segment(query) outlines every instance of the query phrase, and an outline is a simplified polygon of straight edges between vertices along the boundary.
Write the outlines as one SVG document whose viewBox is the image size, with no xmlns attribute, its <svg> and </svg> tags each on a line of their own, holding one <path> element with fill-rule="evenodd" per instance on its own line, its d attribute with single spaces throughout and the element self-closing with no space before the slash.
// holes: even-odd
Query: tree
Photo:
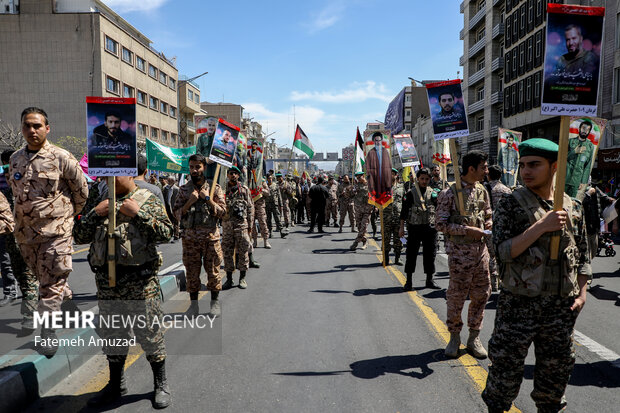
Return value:
<svg viewBox="0 0 620 413">
<path fill-rule="evenodd" d="M 63 136 L 65 137 L 53 138 L 49 140 L 57 146 L 66 150 L 73 154 L 76 159 L 80 160 L 87 151 L 87 145 L 85 137 Z"/>
<path fill-rule="evenodd" d="M 0 120 L 0 146 L 8 148 L 15 150 L 19 149 L 25 145 L 25 140 L 20 129 L 5 121 Z"/>
</svg>

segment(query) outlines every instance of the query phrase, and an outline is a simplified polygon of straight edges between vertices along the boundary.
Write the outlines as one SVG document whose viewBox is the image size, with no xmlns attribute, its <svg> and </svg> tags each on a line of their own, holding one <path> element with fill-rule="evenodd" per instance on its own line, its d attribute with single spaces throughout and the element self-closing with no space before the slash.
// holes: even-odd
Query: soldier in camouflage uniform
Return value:
<svg viewBox="0 0 620 413">
<path fill-rule="evenodd" d="M 446 185 L 445 181 L 441 180 L 440 168 L 437 164 L 432 167 L 432 177 L 430 182 L 429 185 L 432 189 L 439 189 L 440 191 L 444 189 Z"/>
<path fill-rule="evenodd" d="M 400 222 L 400 216 L 404 194 L 404 188 L 403 184 L 399 182 L 398 170 L 393 168 L 392 171 L 392 203 L 385 207 L 383 213 L 383 223 L 385 228 L 383 229 L 384 243 L 384 265 L 389 265 L 389 254 L 393 244 L 395 257 L 394 265 L 402 265 L 400 259 L 402 248 L 402 243 L 399 236 Z"/>
<path fill-rule="evenodd" d="M 582 208 L 580 203 L 564 193 L 563 210 L 553 212 L 553 177 L 557 167 L 558 145 L 546 139 L 534 138 L 520 144 L 520 174 L 525 186 L 501 198 L 494 212 L 493 235 L 502 282 L 493 334 L 489 342 L 489 357 L 491 361 L 486 387 L 481 396 L 491 412 L 502 412 L 510 409 L 512 401 L 517 397 L 523 376 L 524 362 L 530 346 L 534 343 L 536 360 L 534 375 L 534 389 L 531 394 L 539 413 L 564 411 L 566 405 L 565 392 L 575 361 L 573 334 L 575 322 L 586 301 L 586 285 L 592 274 Z M 560 259 L 552 260 L 550 256 L 550 241 L 553 234 L 560 234 Z"/>
<path fill-rule="evenodd" d="M 226 213 L 223 219 L 223 228 L 222 245 L 224 253 L 224 266 L 227 278 L 222 289 L 229 289 L 233 287 L 233 273 L 235 269 L 234 256 L 236 250 L 237 258 L 237 267 L 240 271 L 239 288 L 243 289 L 247 288 L 246 274 L 249 267 L 249 259 L 248 252 L 251 246 L 249 235 L 249 229 L 254 220 L 254 205 L 252 201 L 249 188 L 238 181 L 240 174 L 239 169 L 233 166 L 228 171 L 228 182 L 226 194 Z"/>
<path fill-rule="evenodd" d="M 333 176 L 329 176 L 327 184 L 327 188 L 329 195 L 326 206 L 325 219 L 325 226 L 329 226 L 329 221 L 331 216 L 333 219 L 333 226 L 336 227 L 338 218 L 338 199 L 337 192 L 338 194 L 339 184 L 334 180 Z"/>
<path fill-rule="evenodd" d="M 340 221 L 339 224 L 339 233 L 342 233 L 342 229 L 347 215 L 347 213 L 349 217 L 349 221 L 351 228 L 351 232 L 354 232 L 355 224 L 353 196 L 352 192 L 353 187 L 347 174 L 343 178 L 342 183 L 338 187 L 338 191 L 337 195 L 339 206 Z"/>
<path fill-rule="evenodd" d="M 286 182 L 289 189 L 288 203 L 290 216 L 290 226 L 295 228 L 296 224 L 296 214 L 298 198 L 297 197 L 296 184 L 290 175 L 287 175 Z"/>
<path fill-rule="evenodd" d="M 484 184 L 490 196 L 491 205 L 494 211 L 503 195 L 513 192 L 508 187 L 501 182 L 502 172 L 502 168 L 497 165 L 493 165 L 489 167 L 489 182 Z M 491 237 L 486 237 L 490 258 L 490 272 L 492 292 L 497 292 L 499 287 L 498 269 L 496 261 L 495 251 Z"/>
<path fill-rule="evenodd" d="M 73 239 L 71 233 L 74 222 L 73 217 L 82 210 L 88 195 L 87 181 L 76 159 L 67 151 L 51 144 L 46 140 L 50 129 L 46 113 L 38 108 L 27 108 L 22 113 L 22 130 L 27 146 L 14 153 L 10 159 L 9 180 L 15 199 L 15 237 L 25 262 L 29 265 L 39 282 L 40 299 L 38 305 L 38 312 L 53 311 L 60 311 L 62 302 L 72 299 L 72 292 L 67 282 L 72 266 Z M 39 351 L 49 357 L 56 353 L 57 346 L 40 345 Z M 42 328 L 41 337 L 55 339 L 56 335 L 54 329 Z M 43 340 L 46 344 L 54 340 Z"/>
<path fill-rule="evenodd" d="M 457 358 L 460 344 L 460 332 L 463 325 L 461 313 L 468 294 L 471 300 L 468 311 L 469 337 L 467 341 L 467 350 L 476 358 L 486 358 L 487 354 L 479 337 L 484 314 L 484 309 L 491 292 L 489 269 L 489 256 L 485 241 L 485 230 L 490 230 L 492 225 L 492 212 L 488 194 L 483 185 L 479 183 L 487 173 L 487 154 L 481 151 L 473 150 L 463 157 L 462 193 L 466 215 L 461 215 L 457 203 L 455 184 L 440 193 L 436 213 L 436 229 L 447 234 L 446 247 L 450 277 L 449 286 L 446 294 L 447 302 L 447 324 L 451 337 L 445 351 L 446 357 Z"/>
<path fill-rule="evenodd" d="M 169 242 L 173 227 L 161 202 L 152 192 L 136 187 L 133 177 L 120 177 L 116 177 L 116 246 L 115 250 L 116 272 L 116 287 L 109 286 L 107 238 L 109 199 L 104 200 L 83 215 L 74 228 L 75 240 L 80 244 L 91 243 L 88 259 L 95 276 L 100 317 L 112 318 L 120 316 L 145 317 L 144 326 L 134 325 L 133 330 L 137 341 L 142 347 L 151 366 L 154 377 L 154 407 L 159 408 L 167 407 L 170 402 L 170 393 L 165 372 L 166 353 L 163 330 L 160 325 L 163 315 L 161 304 L 161 290 L 157 273 L 163 261 L 156 249 L 157 243 Z M 110 376 L 109 382 L 88 404 L 92 406 L 101 406 L 115 401 L 127 392 L 124 374 L 124 366 L 128 352 L 128 346 L 104 346 L 103 351 L 108 360 Z M 103 339 L 131 339 L 131 328 L 102 327 L 96 331 Z"/>
<path fill-rule="evenodd" d="M 400 224 L 399 237 L 405 236 L 404 226 L 407 222 L 407 252 L 405 268 L 406 282 L 403 287 L 405 291 L 412 291 L 412 276 L 415 271 L 419 249 L 421 244 L 423 249 L 423 265 L 426 276 L 426 288 L 439 288 L 433 280 L 435 270 L 436 244 L 437 232 L 435 228 L 435 210 L 437 203 L 437 196 L 440 190 L 431 188 L 429 184 L 431 179 L 429 170 L 425 167 L 417 171 L 419 194 L 412 180 L 411 188 L 405 195 L 400 216 Z"/>
<path fill-rule="evenodd" d="M 263 193 L 265 200 L 265 205 L 267 225 L 269 232 L 269 239 L 272 235 L 272 220 L 275 222 L 276 230 L 280 232 L 282 238 L 285 238 L 288 234 L 286 229 L 281 226 L 280 216 L 282 209 L 282 199 L 278 185 L 273 180 L 273 175 L 267 175 L 267 185 L 268 191 Z"/>
<path fill-rule="evenodd" d="M 254 200 L 255 217 L 258 222 L 260 230 L 264 243 L 264 248 L 268 249 L 272 248 L 268 240 L 269 236 L 269 228 L 267 224 L 266 205 L 265 199 L 269 196 L 269 188 L 264 180 L 261 185 L 261 194 L 260 198 Z M 256 225 L 252 225 L 252 236 L 255 248 L 257 246 L 258 238 L 258 233 Z"/>
<path fill-rule="evenodd" d="M 217 183 L 210 198 L 210 185 L 204 176 L 204 170 L 207 164 L 204 156 L 200 154 L 194 154 L 189 158 L 190 180 L 180 188 L 173 210 L 181 225 L 182 233 L 183 263 L 186 270 L 186 289 L 190 296 L 190 307 L 187 314 L 196 317 L 199 313 L 198 295 L 201 288 L 200 275 L 203 265 L 207 275 L 207 290 L 211 292 L 210 316 L 220 316 L 219 292 L 222 288 L 219 270 L 222 259 L 222 251 L 217 221 L 226 213 L 226 205 L 223 191 Z"/>
<path fill-rule="evenodd" d="M 289 200 L 292 195 L 291 190 L 287 182 L 283 179 L 282 174 L 278 172 L 275 175 L 281 199 L 281 207 L 283 219 L 283 223 L 284 227 L 288 228 L 290 224 L 290 219 Z"/>
<path fill-rule="evenodd" d="M 366 249 L 367 243 L 366 231 L 371 213 L 374 209 L 372 205 L 368 203 L 368 185 L 363 172 L 358 172 L 355 174 L 356 178 L 356 182 L 352 191 L 353 195 L 355 212 L 355 221 L 357 224 L 358 234 L 354 242 L 350 247 L 350 250 L 355 251 L 359 242 L 363 242 L 361 249 Z"/>
</svg>

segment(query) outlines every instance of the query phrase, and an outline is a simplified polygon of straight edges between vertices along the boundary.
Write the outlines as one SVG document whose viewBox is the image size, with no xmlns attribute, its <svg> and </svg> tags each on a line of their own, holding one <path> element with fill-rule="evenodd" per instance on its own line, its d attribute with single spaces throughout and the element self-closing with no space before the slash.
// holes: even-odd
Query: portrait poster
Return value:
<svg viewBox="0 0 620 413">
<path fill-rule="evenodd" d="M 432 119 L 434 136 L 435 140 L 439 140 L 469 135 L 468 125 L 461 84 L 461 79 L 445 81 L 426 84 L 430 114 Z"/>
<path fill-rule="evenodd" d="M 602 51 L 603 25 L 605 9 L 601 7 L 588 7 L 573 5 L 547 4 L 546 47 L 544 64 L 543 87 L 541 115 L 594 116 L 597 112 L 597 101 Z"/>
<path fill-rule="evenodd" d="M 180 148 L 174 148 L 157 143 L 147 138 L 146 141 L 146 148 L 147 166 L 149 170 L 156 171 L 175 173 L 189 174 L 189 157 L 197 152 L 195 146 Z"/>
<path fill-rule="evenodd" d="M 605 128 L 607 120 L 598 118 L 578 117 L 571 117 L 568 144 L 567 171 L 565 185 L 565 191 L 569 196 L 581 199 L 585 196 L 585 192 L 593 166 L 599 144 Z"/>
<path fill-rule="evenodd" d="M 136 98 L 86 97 L 87 143 L 88 174 L 94 176 L 137 176 L 136 112 Z"/>
<path fill-rule="evenodd" d="M 434 152 L 432 158 L 432 163 L 439 165 L 447 165 L 451 163 L 451 157 L 449 147 L 449 142 L 446 140 L 435 140 L 433 145 L 434 147 Z"/>
<path fill-rule="evenodd" d="M 405 167 L 417 165 L 420 165 L 420 160 L 418 156 L 417 151 L 413 142 L 409 134 L 405 134 L 401 135 L 394 135 L 393 138 L 396 149 L 401 161 L 402 166 Z"/>
<path fill-rule="evenodd" d="M 261 195 L 262 178 L 264 173 L 263 168 L 263 155 L 264 139 L 252 138 L 247 144 L 247 159 L 248 181 L 248 186 L 251 192 L 251 194 L 254 200 L 259 199 Z"/>
<path fill-rule="evenodd" d="M 366 140 L 366 151 L 365 164 L 368 183 L 369 199 L 369 203 L 379 208 L 384 208 L 392 202 L 392 185 L 391 178 L 392 168 L 389 136 L 378 131 L 371 135 L 370 140 Z"/>
<path fill-rule="evenodd" d="M 209 156 L 209 159 L 226 167 L 231 167 L 233 164 L 233 158 L 235 154 L 237 146 L 237 142 L 240 128 L 222 119 L 218 119 L 216 130 L 213 138 L 213 142 Z"/>
<path fill-rule="evenodd" d="M 519 145 L 523 134 L 520 132 L 499 128 L 498 133 L 498 154 L 497 161 L 498 165 L 502 170 L 502 174 L 501 179 L 502 183 L 510 188 L 516 186 L 518 175 L 519 151 Z"/>
</svg>

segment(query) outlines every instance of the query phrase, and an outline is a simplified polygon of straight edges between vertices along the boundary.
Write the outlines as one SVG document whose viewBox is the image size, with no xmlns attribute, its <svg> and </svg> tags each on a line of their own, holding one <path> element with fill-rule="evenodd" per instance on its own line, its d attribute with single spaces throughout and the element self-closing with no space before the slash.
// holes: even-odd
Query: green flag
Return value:
<svg viewBox="0 0 620 413">
<path fill-rule="evenodd" d="M 188 158 L 192 155 L 196 153 L 196 146 L 194 146 L 183 148 L 173 148 L 154 142 L 147 138 L 146 143 L 147 169 L 173 173 L 182 173 L 186 174 L 190 173 L 189 168 L 189 163 Z"/>
</svg>

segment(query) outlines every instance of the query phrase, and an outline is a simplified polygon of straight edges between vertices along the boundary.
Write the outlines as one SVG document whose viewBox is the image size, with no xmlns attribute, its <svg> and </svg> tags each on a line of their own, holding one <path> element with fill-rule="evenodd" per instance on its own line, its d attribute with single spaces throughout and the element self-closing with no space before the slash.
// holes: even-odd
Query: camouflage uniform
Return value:
<svg viewBox="0 0 620 413">
<path fill-rule="evenodd" d="M 269 237 L 269 228 L 267 224 L 266 205 L 265 199 L 269 193 L 269 189 L 266 183 L 263 181 L 262 188 L 261 197 L 255 200 L 254 201 L 255 218 L 258 222 L 260 229 L 262 239 L 266 241 Z M 255 242 L 258 237 L 256 226 L 253 222 L 251 226 L 252 230 L 252 238 Z"/>
<path fill-rule="evenodd" d="M 284 227 L 289 227 L 290 223 L 290 215 L 289 202 L 292 195 L 291 189 L 288 183 L 283 179 L 282 182 L 277 184 L 279 189 L 282 202 L 282 211 L 284 222 Z"/>
<path fill-rule="evenodd" d="M 500 199 L 503 195 L 513 193 L 510 189 L 499 180 L 495 180 L 488 183 L 487 189 L 490 189 L 490 197 L 493 211 L 495 211 Z M 489 266 L 492 286 L 494 292 L 498 287 L 499 282 L 498 277 L 498 273 L 495 250 L 493 245 L 492 238 L 488 237 L 486 239 L 490 257 Z"/>
<path fill-rule="evenodd" d="M 534 376 L 534 389 L 531 396 L 540 412 L 558 412 L 566 406 L 564 393 L 575 362 L 575 353 L 572 335 L 578 311 L 569 310 L 579 292 L 576 275 L 592 276 L 582 207 L 580 203 L 565 196 L 564 205 L 569 213 L 569 219 L 562 232 L 560 248 L 564 259 L 553 262 L 548 258 L 549 244 L 552 233 L 544 234 L 522 254 L 515 258 L 510 257 L 511 239 L 522 233 L 532 225 L 530 215 L 539 217 L 553 208 L 553 201 L 546 201 L 526 188 L 519 188 L 514 194 L 502 197 L 495 210 L 493 226 L 493 237 L 502 279 L 502 290 L 499 295 L 495 327 L 489 343 L 489 356 L 491 363 L 485 389 L 482 394 L 483 399 L 490 408 L 509 410 L 512 402 L 517 397 L 523 376 L 524 360 L 533 341 L 535 349 L 536 361 Z M 523 208 L 526 204 L 530 211 Z"/>
<path fill-rule="evenodd" d="M 331 216 L 333 220 L 333 225 L 336 226 L 338 218 L 338 198 L 339 184 L 335 181 L 331 184 L 327 183 L 328 194 L 329 192 L 329 197 L 326 204 L 325 219 L 325 223 L 328 224 Z"/>
<path fill-rule="evenodd" d="M 343 183 L 338 186 L 338 192 L 337 194 L 339 210 L 340 217 L 339 226 L 343 227 L 347 213 L 349 217 L 349 221 L 352 231 L 355 226 L 354 207 L 352 191 L 353 190 L 353 186 L 350 182 L 347 186 Z"/>
<path fill-rule="evenodd" d="M 296 196 L 297 195 L 296 186 L 296 182 L 289 180 L 286 181 L 287 185 L 289 188 L 290 192 L 288 200 L 289 211 L 290 215 L 290 225 L 294 227 L 296 223 L 296 218 L 297 204 L 298 200 Z"/>
<path fill-rule="evenodd" d="M 266 183 L 265 184 L 268 190 L 269 191 L 262 193 L 265 198 L 265 205 L 267 226 L 269 231 L 270 237 L 272 230 L 272 218 L 275 223 L 276 227 L 276 231 L 279 231 L 282 235 L 283 231 L 280 219 L 280 214 L 282 207 L 282 199 L 278 185 L 274 181 L 270 185 Z"/>
<path fill-rule="evenodd" d="M 232 186 L 228 186 L 226 194 L 226 214 L 223 218 L 223 226 L 222 246 L 224 254 L 224 268 L 227 273 L 232 273 L 235 269 L 234 257 L 236 249 L 237 259 L 237 268 L 242 272 L 247 271 L 249 264 L 249 258 L 248 254 L 251 246 L 248 231 L 254 220 L 254 205 L 251 198 L 249 187 L 239 184 Z"/>
<path fill-rule="evenodd" d="M 468 311 L 468 327 L 472 330 L 481 330 L 485 306 L 490 295 L 489 255 L 485 240 L 475 240 L 465 235 L 465 225 L 474 226 L 481 229 L 490 228 L 492 213 L 488 193 L 480 183 L 469 184 L 462 180 L 463 188 L 463 194 L 466 216 L 461 216 L 457 207 L 455 193 L 456 189 L 454 185 L 440 193 L 436 213 L 436 229 L 447 234 L 446 247 L 450 277 L 449 286 L 446 294 L 447 302 L 447 322 L 448 330 L 452 333 L 459 333 L 463 325 L 461 313 L 468 294 L 471 300 Z"/>
<path fill-rule="evenodd" d="M 397 261 L 401 255 L 402 247 L 402 243 L 399 236 L 400 222 L 400 216 L 404 194 L 404 187 L 402 183 L 399 182 L 392 186 L 392 197 L 393 201 L 383 210 L 383 227 L 384 245 L 384 256 L 387 257 L 393 246 L 396 259 Z"/>
<path fill-rule="evenodd" d="M 93 209 L 89 211 L 77 222 L 73 231 L 77 244 L 92 243 L 88 261 L 95 272 L 100 315 L 108 317 L 119 314 L 126 315 L 146 315 L 146 324 L 143 329 L 136 325 L 133 328 L 134 333 L 151 363 L 164 361 L 166 357 L 163 329 L 157 324 L 152 322 L 156 317 L 161 321 L 163 314 L 161 306 L 161 290 L 157 274 L 161 261 L 157 260 L 156 244 L 169 241 L 174 227 L 168 217 L 164 206 L 159 199 L 147 190 L 136 188 L 134 190 L 116 200 L 117 218 L 117 225 L 124 221 L 130 223 L 149 243 L 145 249 L 153 259 L 141 265 L 116 265 L 116 287 L 109 287 L 108 264 L 94 265 L 93 252 L 97 242 L 103 242 L 107 252 L 107 239 L 98 240 L 97 233 L 107 233 L 107 217 L 100 217 Z M 145 191 L 143 196 L 147 197 L 134 218 L 129 218 L 118 212 L 124 200 L 130 198 L 136 198 L 138 191 Z M 96 331 L 103 338 L 132 338 L 129 328 L 101 328 Z M 125 360 L 129 347 L 115 346 L 104 346 L 103 351 L 111 361 Z"/>
<path fill-rule="evenodd" d="M 374 208 L 371 204 L 368 203 L 368 183 L 362 184 L 356 182 L 354 185 L 353 192 L 355 212 L 355 221 L 357 224 L 358 234 L 355 240 L 356 243 L 361 242 L 365 244 L 367 241 L 366 232 L 370 216 Z"/>
<path fill-rule="evenodd" d="M 67 281 L 68 276 L 72 269 L 73 238 L 71 234 L 74 222 L 73 217 L 82 210 L 88 195 L 88 188 L 86 179 L 78 163 L 70 153 L 46 141 L 38 152 L 32 154 L 24 147 L 12 155 L 10 161 L 9 183 L 15 196 L 15 237 L 23 256 L 39 282 L 40 299 L 38 305 L 39 311 L 59 311 L 62 301 L 73 297 Z"/>
<path fill-rule="evenodd" d="M 226 206 L 222 189 L 216 184 L 212 199 L 216 205 L 215 208 L 210 207 L 203 198 L 199 198 L 183 216 L 182 210 L 194 190 L 205 190 L 210 193 L 210 184 L 205 180 L 201 188 L 197 188 L 191 180 L 181 187 L 173 209 L 175 214 L 181 223 L 182 235 L 183 261 L 186 271 L 186 289 L 189 294 L 201 291 L 200 273 L 203 265 L 207 275 L 207 291 L 221 291 L 221 277 L 219 271 L 222 260 L 222 250 L 220 242 L 220 235 L 216 221 L 224 215 Z"/>
<path fill-rule="evenodd" d="M 444 180 L 441 180 L 437 181 L 433 178 L 432 177 L 429 183 L 429 187 L 433 189 L 439 189 L 441 192 L 444 188 Z"/>
</svg>

